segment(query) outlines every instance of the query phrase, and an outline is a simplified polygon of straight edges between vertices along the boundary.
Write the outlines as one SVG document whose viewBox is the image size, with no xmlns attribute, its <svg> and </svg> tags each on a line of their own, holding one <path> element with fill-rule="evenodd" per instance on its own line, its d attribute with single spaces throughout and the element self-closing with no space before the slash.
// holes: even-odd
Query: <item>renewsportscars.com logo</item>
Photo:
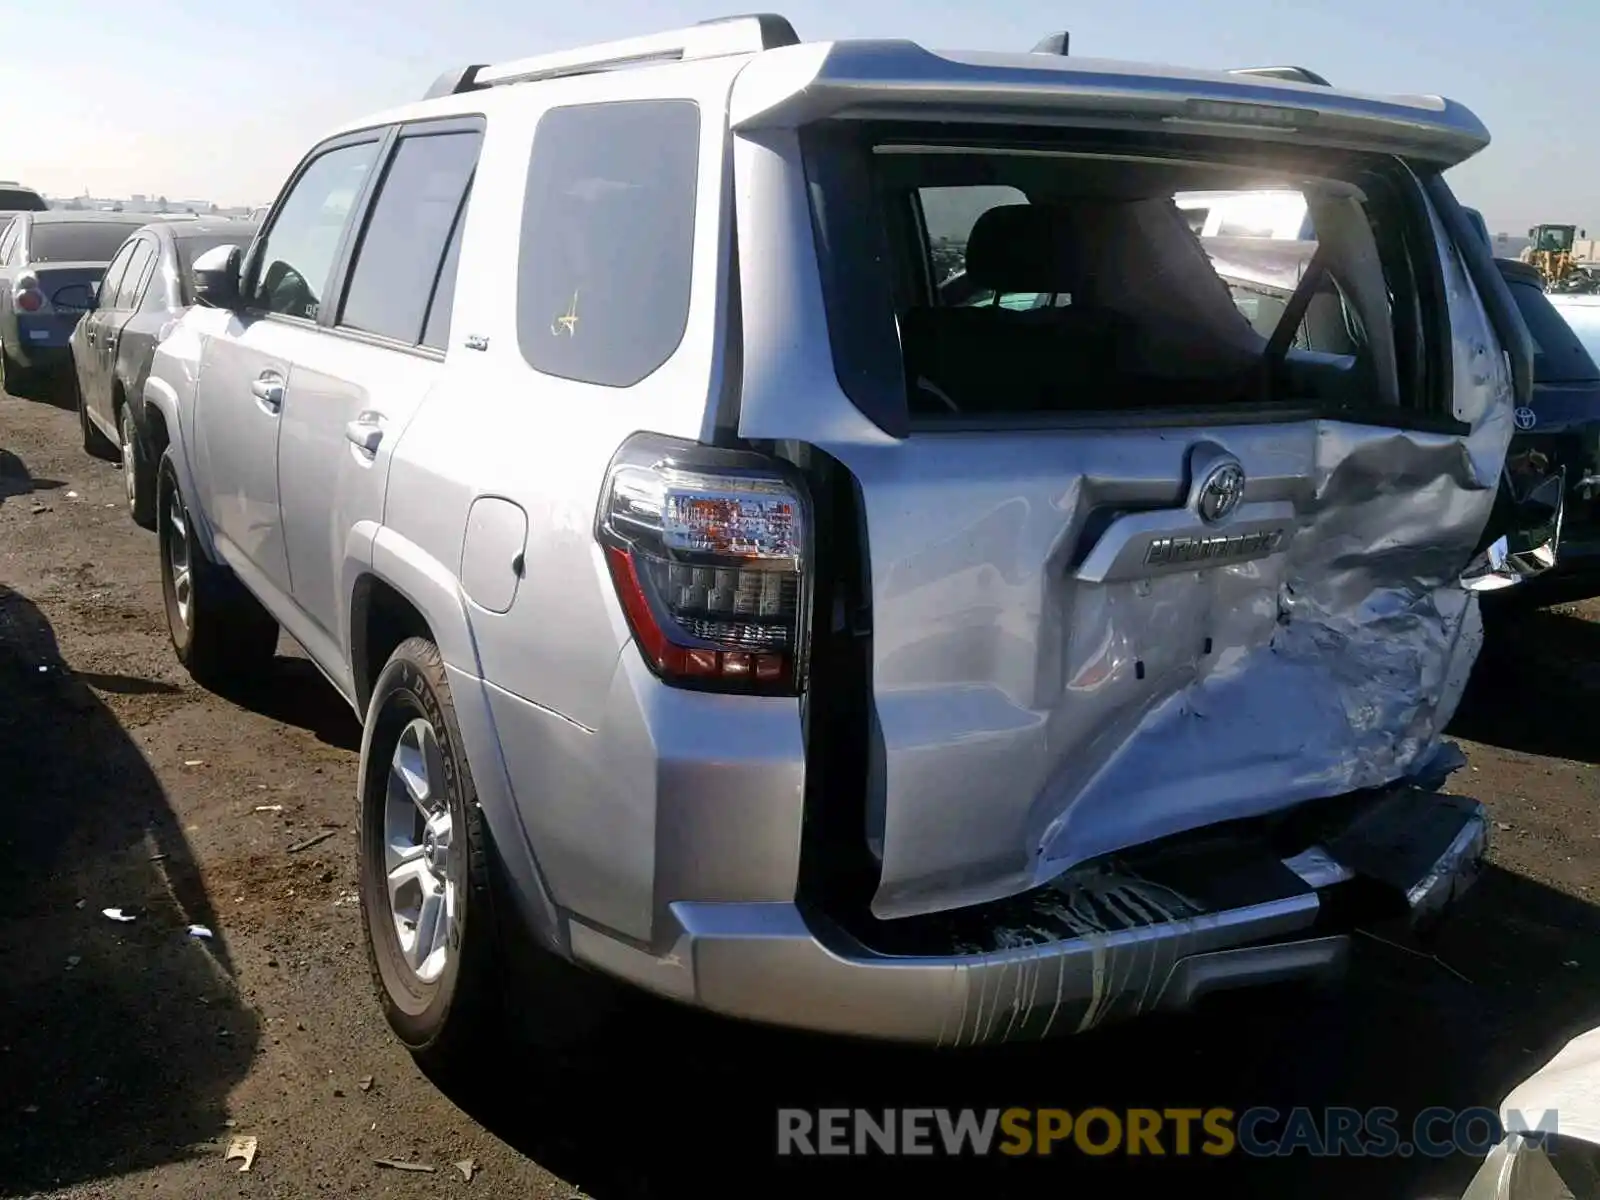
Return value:
<svg viewBox="0 0 1600 1200">
<path fill-rule="evenodd" d="M 1491 1108 L 1427 1108 L 1405 1123 L 1393 1108 L 1247 1108 L 1088 1108 L 1075 1112 L 1066 1109 L 1014 1107 L 1003 1109 L 912 1108 L 871 1110 L 786 1108 L 777 1111 L 777 1153 L 781 1156 L 1021 1156 L 1063 1154 L 1148 1156 L 1361 1157 L 1485 1155 L 1511 1131 L 1539 1141 L 1557 1132 L 1557 1111 L 1507 1112 L 1505 1121 Z"/>
</svg>

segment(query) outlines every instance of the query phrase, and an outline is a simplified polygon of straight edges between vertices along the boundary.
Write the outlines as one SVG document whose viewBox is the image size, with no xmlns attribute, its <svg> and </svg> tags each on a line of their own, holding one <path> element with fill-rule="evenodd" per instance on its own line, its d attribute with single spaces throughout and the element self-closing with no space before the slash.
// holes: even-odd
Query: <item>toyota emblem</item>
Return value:
<svg viewBox="0 0 1600 1200">
<path fill-rule="evenodd" d="M 1199 515 L 1205 522 L 1214 524 L 1226 519 L 1234 512 L 1241 500 L 1245 484 L 1245 474 L 1241 466 L 1235 462 L 1223 462 L 1214 467 L 1205 478 L 1199 490 L 1197 507 Z"/>
<path fill-rule="evenodd" d="M 1517 407 L 1514 412 L 1514 422 L 1517 429 L 1526 431 L 1534 428 L 1537 422 L 1535 411 L 1528 407 Z"/>
</svg>

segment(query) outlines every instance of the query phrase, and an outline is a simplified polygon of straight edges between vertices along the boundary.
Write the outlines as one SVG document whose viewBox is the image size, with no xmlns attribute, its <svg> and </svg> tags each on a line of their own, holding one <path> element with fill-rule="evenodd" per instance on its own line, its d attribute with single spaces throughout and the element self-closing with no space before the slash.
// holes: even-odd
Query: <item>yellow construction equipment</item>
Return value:
<svg viewBox="0 0 1600 1200">
<path fill-rule="evenodd" d="M 1534 266 L 1539 271 L 1547 289 L 1564 284 L 1576 269 L 1573 259 L 1574 239 L 1588 236 L 1574 225 L 1541 224 L 1529 230 L 1530 245 L 1520 254 L 1521 260 Z"/>
</svg>

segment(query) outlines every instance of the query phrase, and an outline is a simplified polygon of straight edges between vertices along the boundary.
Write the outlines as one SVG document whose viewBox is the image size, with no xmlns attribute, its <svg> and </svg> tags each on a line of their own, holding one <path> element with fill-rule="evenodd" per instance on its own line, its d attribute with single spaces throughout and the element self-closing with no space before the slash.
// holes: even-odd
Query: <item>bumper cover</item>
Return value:
<svg viewBox="0 0 1600 1200">
<path fill-rule="evenodd" d="M 1331 898 L 1356 892 L 1417 927 L 1433 923 L 1476 880 L 1487 845 L 1487 818 L 1477 801 L 1398 786 L 1362 801 L 1348 820 L 1311 849 L 1271 864 L 1277 870 L 1268 883 L 1259 860 L 1213 889 L 1213 895 L 1236 894 L 1238 903 L 1217 906 L 1143 875 L 1079 871 L 1043 890 L 1060 921 L 1051 929 L 1032 921 L 996 930 L 991 948 L 935 954 L 883 953 L 793 904 L 673 904 L 674 929 L 665 954 L 637 948 L 573 920 L 569 928 L 575 958 L 666 996 L 727 1015 L 822 1032 L 955 1046 L 991 1043 L 1076 1032 L 1148 1011 L 1182 1009 L 1221 989 L 1337 976 L 1345 964 L 1352 921 L 1332 915 L 1349 909 Z"/>
<path fill-rule="evenodd" d="M 39 368 L 57 366 L 66 362 L 70 357 L 70 339 L 80 319 L 80 314 L 67 315 L 50 313 L 35 315 L 18 313 L 16 317 L 17 333 L 13 344 L 8 346 L 13 358 L 23 365 Z"/>
</svg>

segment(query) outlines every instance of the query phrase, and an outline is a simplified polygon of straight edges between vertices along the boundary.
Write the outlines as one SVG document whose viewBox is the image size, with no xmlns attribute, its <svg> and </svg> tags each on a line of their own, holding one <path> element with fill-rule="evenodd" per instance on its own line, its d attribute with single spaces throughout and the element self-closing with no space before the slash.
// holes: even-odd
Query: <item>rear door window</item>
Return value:
<svg viewBox="0 0 1600 1200">
<path fill-rule="evenodd" d="M 533 140 L 522 229 L 517 323 L 520 348 L 529 364 L 545 374 L 613 387 L 631 387 L 665 363 L 681 343 L 687 324 L 691 293 L 700 128 L 699 106 L 688 100 L 629 101 L 557 108 L 543 114 Z"/>
<path fill-rule="evenodd" d="M 137 305 L 139 296 L 149 268 L 152 264 L 155 256 L 155 248 L 149 236 L 136 241 L 127 268 L 119 283 L 112 306 L 119 310 L 133 310 Z"/>
<path fill-rule="evenodd" d="M 136 249 L 135 243 L 128 243 L 117 252 L 108 266 L 100 281 L 97 292 L 96 307 L 103 310 L 113 306 L 128 265 Z"/>
<path fill-rule="evenodd" d="M 424 325 L 470 181 L 476 166 L 483 134 L 477 130 L 402 135 L 381 184 L 355 258 L 338 324 L 413 345 L 423 340 Z"/>
<path fill-rule="evenodd" d="M 423 338 L 423 345 L 442 351 L 446 348 L 451 328 L 454 296 L 467 204 L 465 198 L 460 208 L 429 307 Z"/>
<path fill-rule="evenodd" d="M 109 262 L 122 244 L 140 225 L 131 223 L 89 222 L 35 222 L 29 244 L 29 261 L 36 263 L 59 262 L 83 262 L 100 263 Z"/>
</svg>

